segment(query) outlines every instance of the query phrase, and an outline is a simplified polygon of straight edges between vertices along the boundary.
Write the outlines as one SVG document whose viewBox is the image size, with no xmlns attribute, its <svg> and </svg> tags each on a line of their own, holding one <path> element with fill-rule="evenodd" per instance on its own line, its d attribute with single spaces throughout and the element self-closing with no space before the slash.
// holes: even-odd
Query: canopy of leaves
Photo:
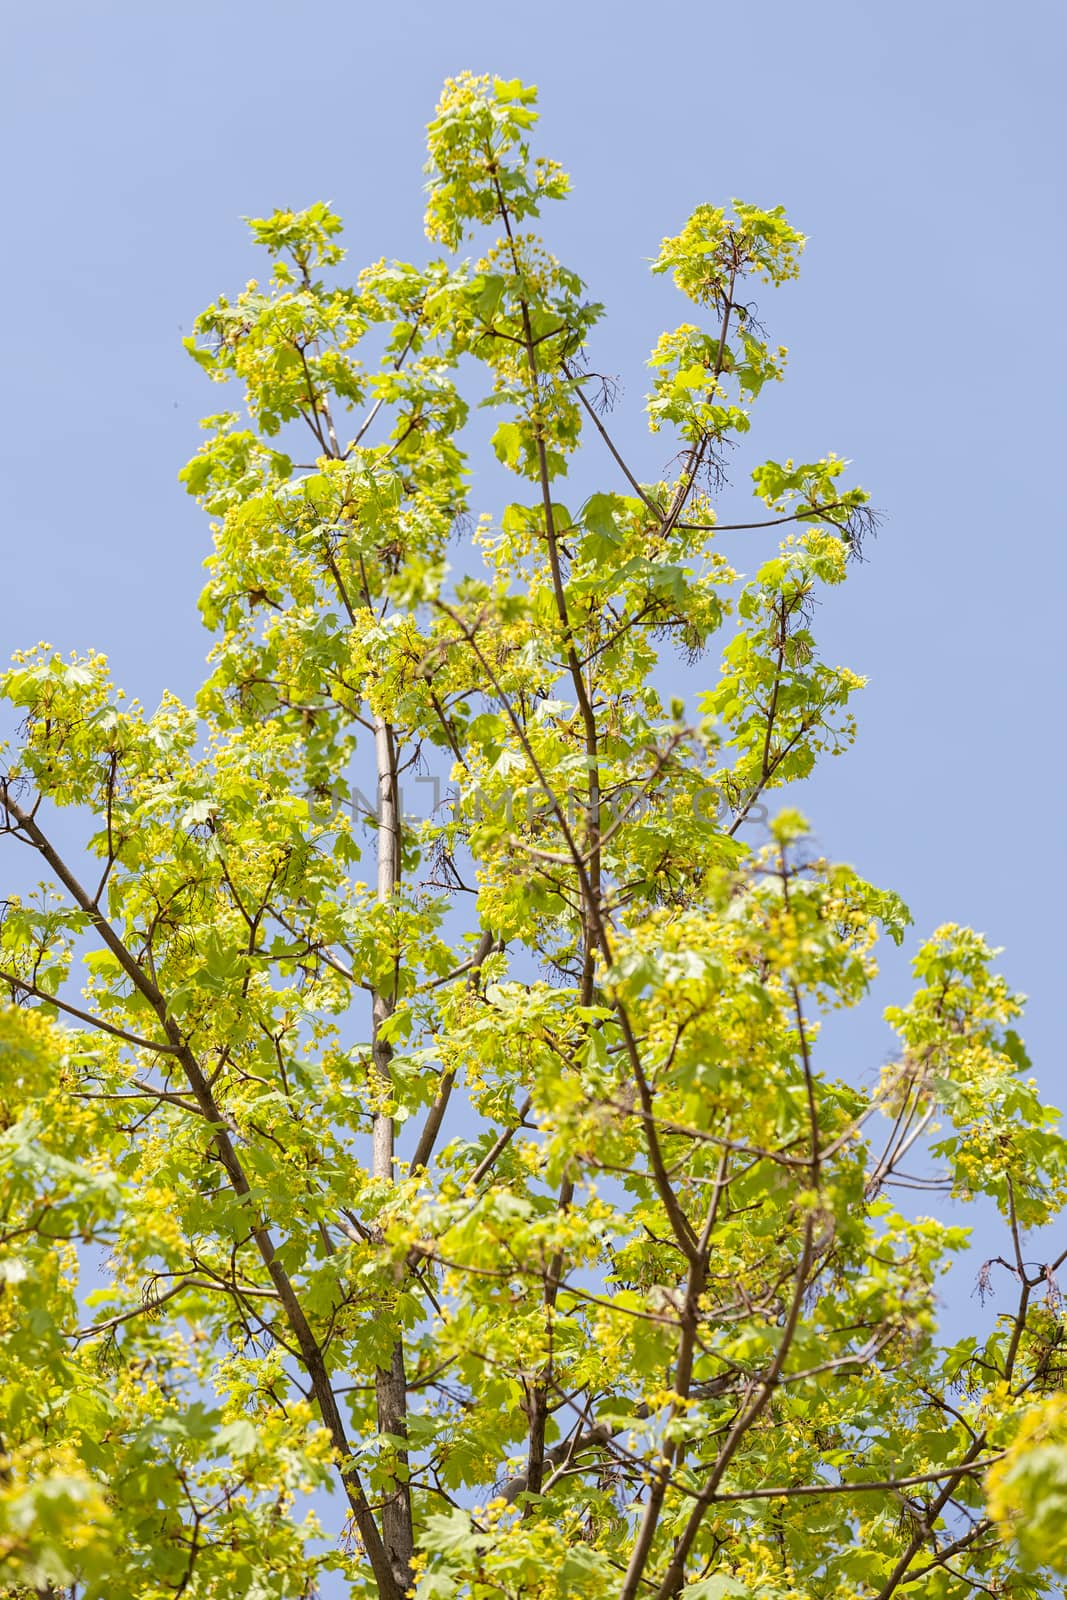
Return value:
<svg viewBox="0 0 1067 1600">
<path fill-rule="evenodd" d="M 673 462 L 646 482 L 616 447 L 588 348 L 602 309 L 531 229 L 568 183 L 558 164 L 530 153 L 536 93 L 524 84 L 462 76 L 448 83 L 429 133 L 428 263 L 379 261 L 346 275 L 340 221 L 325 203 L 252 221 L 267 276 L 207 308 L 187 344 L 210 381 L 237 389 L 181 476 L 213 520 L 202 611 L 215 643 L 196 707 L 126 701 L 101 658 L 27 649 L 1 680 L 22 727 L 0 776 L 5 846 L 36 858 L 46 883 L 2 902 L 0 1053 L 0 1588 L 97 1600 L 312 1596 L 578 1600 L 1031 1596 L 1064 1557 L 1063 1322 L 1052 1257 L 1033 1263 L 1024 1235 L 1055 1218 L 1067 1194 L 1065 1144 L 1035 1088 L 1016 1028 L 1020 1007 L 980 936 L 945 925 L 918 946 L 914 997 L 888 1014 L 898 1045 L 884 1070 L 834 1078 L 819 1047 L 823 1019 L 865 999 L 881 938 L 902 941 L 910 918 L 898 897 L 809 849 L 803 818 L 783 810 L 754 845 L 741 833 L 780 790 L 850 744 L 860 676 L 820 655 L 815 604 L 845 581 L 871 513 L 840 458 L 760 463 L 751 474 L 758 508 L 743 526 L 716 516 L 729 451 L 786 355 L 767 341 L 752 295 L 795 277 L 804 240 L 777 208 L 700 206 L 654 261 L 688 303 L 650 355 L 649 427 Z M 908 1163 L 929 1150 L 956 1198 L 987 1197 L 1000 1211 L 1016 1305 L 989 1332 L 946 1347 L 936 1329 L 936 1287 L 968 1231 L 907 1205 Z M 465 428 L 472 404 L 487 409 L 509 502 L 475 518 Z M 695 715 L 660 690 L 678 659 L 705 664 Z M 583 442 L 605 473 L 599 492 L 568 500 L 569 471 Z M 752 527 L 781 528 L 779 549 L 741 578 Z M 330 1486 L 347 1520 L 324 1533 L 307 1497 Z M 65 850 L 64 808 L 90 824 L 82 859 Z M 419 776 L 443 786 L 427 817 L 410 814 Z"/>
</svg>

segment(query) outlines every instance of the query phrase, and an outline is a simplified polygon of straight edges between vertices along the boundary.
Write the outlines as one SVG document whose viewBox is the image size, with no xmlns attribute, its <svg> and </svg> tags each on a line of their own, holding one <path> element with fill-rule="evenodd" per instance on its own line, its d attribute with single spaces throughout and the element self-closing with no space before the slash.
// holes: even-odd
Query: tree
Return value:
<svg viewBox="0 0 1067 1600">
<path fill-rule="evenodd" d="M 424 267 L 379 261 L 345 284 L 339 220 L 324 204 L 251 222 L 271 275 L 203 312 L 188 346 L 212 381 L 243 384 L 247 415 L 219 413 L 182 477 L 215 520 L 202 617 L 217 639 L 195 711 L 168 696 L 151 716 L 112 687 L 104 658 L 19 655 L 2 688 L 23 723 L 0 786 L 8 842 L 36 854 L 49 885 L 3 903 L 0 968 L 12 1005 L 0 1017 L 0 1142 L 6 1178 L 0 1270 L 0 1568 L 6 1592 L 130 1598 L 358 1594 L 503 1597 L 1037 1595 L 1050 1551 L 1024 1525 L 1053 1528 L 1067 1446 L 1057 1260 L 1033 1262 L 1024 1235 L 1053 1218 L 1067 1195 L 1065 1145 L 1028 1076 L 1014 996 L 974 932 L 943 926 L 917 950 L 914 999 L 889 1013 L 899 1049 L 873 1085 L 834 1080 L 819 1063 L 820 1019 L 865 998 L 880 936 L 901 943 L 910 918 L 900 899 L 814 853 L 795 810 L 778 811 L 758 844 L 740 832 L 769 796 L 848 744 L 859 676 L 821 660 L 812 628 L 816 598 L 843 583 L 872 516 L 839 459 L 762 464 L 752 473 L 760 514 L 737 525 L 716 519 L 728 451 L 785 359 L 758 323 L 751 287 L 795 277 L 803 240 L 779 209 L 701 206 L 655 260 L 692 308 L 653 350 L 649 424 L 679 450 L 666 481 L 642 481 L 606 426 L 608 386 L 584 353 L 601 309 L 528 227 L 568 186 L 558 164 L 529 155 L 533 90 L 467 75 L 448 83 L 431 129 L 427 234 L 443 253 Z M 968 1230 L 897 1208 L 895 1185 L 927 1144 L 957 1198 L 991 1197 L 1005 1220 L 1005 1249 L 988 1270 L 1014 1280 L 1016 1307 L 982 1336 L 938 1342 L 934 1287 Z M 502 514 L 469 520 L 464 388 L 498 417 L 491 446 L 518 486 Z M 722 666 L 694 709 L 662 692 L 675 663 L 718 649 Z M 584 435 L 608 485 L 570 506 L 559 497 Z M 347 1539 L 322 1539 L 308 1493 L 331 1485 L 347 1507 Z M 781 549 L 744 581 L 733 569 L 756 528 L 781 528 Z M 404 807 L 414 779 L 443 772 L 448 794 L 421 820 Z M 93 819 L 86 852 L 72 855 L 62 809 Z M 374 802 L 359 793 L 372 754 Z"/>
</svg>

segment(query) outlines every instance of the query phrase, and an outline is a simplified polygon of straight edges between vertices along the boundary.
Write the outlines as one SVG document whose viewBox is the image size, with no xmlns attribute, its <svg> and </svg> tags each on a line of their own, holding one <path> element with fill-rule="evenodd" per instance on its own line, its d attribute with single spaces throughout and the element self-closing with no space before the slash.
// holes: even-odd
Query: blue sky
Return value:
<svg viewBox="0 0 1067 1600">
<path fill-rule="evenodd" d="M 544 0 L 543 4 L 286 5 L 235 0 L 23 6 L 6 17 L 4 328 L 1 653 L 36 640 L 108 651 L 120 681 L 151 704 L 164 686 L 191 695 L 209 642 L 194 613 L 208 526 L 175 480 L 198 441 L 197 418 L 221 403 L 179 344 L 201 306 L 259 269 L 239 218 L 326 197 L 345 215 L 354 267 L 380 255 L 420 258 L 423 130 L 444 75 L 466 68 L 520 76 L 541 86 L 541 144 L 574 174 L 573 200 L 544 219 L 553 245 L 609 307 L 594 353 L 624 390 L 613 426 L 645 477 L 663 470 L 663 450 L 643 429 L 644 358 L 657 333 L 687 314 L 646 262 L 697 202 L 740 197 L 785 209 L 810 238 L 801 282 L 760 305 L 772 337 L 790 346 L 788 380 L 759 406 L 753 457 L 845 454 L 887 519 L 869 560 L 818 617 L 826 654 L 869 675 L 858 743 L 804 797 L 823 847 L 904 895 L 922 932 L 949 918 L 972 923 L 1004 947 L 1009 978 L 1033 996 L 1026 1031 L 1046 1093 L 1064 1100 L 1057 993 L 1062 982 L 1064 517 L 1056 479 L 1064 428 L 1062 86 L 1066 14 L 1051 0 L 1023 0 L 1009 14 L 989 4 L 757 0 L 741 5 Z M 869 1023 L 846 1034 L 853 1070 L 877 1067 L 885 1037 Z M 729 553 L 751 571 L 748 546 Z"/>
</svg>

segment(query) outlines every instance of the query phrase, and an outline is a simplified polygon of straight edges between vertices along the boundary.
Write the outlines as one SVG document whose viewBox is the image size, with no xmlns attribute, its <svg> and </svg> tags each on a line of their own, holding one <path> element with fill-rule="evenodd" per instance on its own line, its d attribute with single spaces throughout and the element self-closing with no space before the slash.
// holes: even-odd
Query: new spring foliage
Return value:
<svg viewBox="0 0 1067 1600">
<path fill-rule="evenodd" d="M 187 345 L 224 405 L 181 477 L 212 519 L 202 616 L 215 642 L 196 706 L 125 700 L 102 657 L 27 649 L 2 680 L 22 728 L 0 780 L 7 851 L 35 854 L 46 886 L 2 902 L 0 976 L 11 1004 L 0 1016 L 0 1588 L 108 1600 L 333 1594 L 527 1600 L 1036 1596 L 1041 1562 L 1063 1568 L 1063 1346 L 1055 1245 L 1028 1245 L 1065 1201 L 1065 1145 L 1036 1091 L 1016 1028 L 1020 1007 L 980 936 L 946 925 L 916 945 L 914 997 L 891 1012 L 894 1053 L 839 1080 L 822 1063 L 822 1019 L 865 1000 L 881 939 L 904 940 L 910 919 L 900 899 L 809 848 L 804 821 L 776 794 L 852 741 L 859 675 L 819 653 L 816 602 L 836 604 L 871 514 L 841 459 L 757 463 L 740 528 L 721 515 L 730 452 L 786 358 L 763 330 L 764 299 L 797 273 L 804 240 L 779 209 L 701 204 L 654 259 L 677 316 L 649 357 L 650 476 L 625 459 L 597 367 L 602 309 L 535 230 L 569 183 L 558 163 L 533 154 L 534 90 L 466 75 L 448 83 L 429 131 L 428 262 L 347 267 L 339 219 L 325 203 L 252 221 L 263 274 L 204 310 Z M 937 1284 L 968 1235 L 898 1185 L 930 1158 L 957 1200 L 987 1198 L 1000 1212 L 1007 1311 L 961 1342 L 938 1339 Z M 497 475 L 467 456 L 471 406 L 487 411 Z M 405 812 L 416 775 L 444 785 L 428 816 Z M 578 450 L 601 487 L 577 497 L 568 484 Z M 695 693 L 663 698 L 679 660 Z"/>
</svg>

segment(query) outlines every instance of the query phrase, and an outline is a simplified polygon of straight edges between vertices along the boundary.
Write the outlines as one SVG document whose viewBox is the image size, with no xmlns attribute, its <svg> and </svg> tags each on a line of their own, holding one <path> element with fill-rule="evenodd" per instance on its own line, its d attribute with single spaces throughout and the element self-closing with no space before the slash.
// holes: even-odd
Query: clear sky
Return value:
<svg viewBox="0 0 1067 1600">
<path fill-rule="evenodd" d="M 420 258 L 423 130 L 443 77 L 466 68 L 536 81 L 541 90 L 540 144 L 573 172 L 574 198 L 544 219 L 555 247 L 609 307 L 596 362 L 623 379 L 615 428 L 647 478 L 663 470 L 662 449 L 642 431 L 643 360 L 656 333 L 687 315 L 646 263 L 697 202 L 739 197 L 785 209 L 811 239 L 800 284 L 760 304 L 771 335 L 791 347 L 788 380 L 761 404 L 752 440 L 760 456 L 845 454 L 887 518 L 870 560 L 819 614 L 826 654 L 869 675 L 857 747 L 816 782 L 804 800 L 826 850 L 904 894 L 922 932 L 947 919 L 971 922 L 1004 947 L 1007 974 L 1034 997 L 1026 1029 L 1047 1094 L 1067 1100 L 1057 1010 L 1064 958 L 1063 737 L 1064 515 L 1056 478 L 1064 455 L 1064 10 L 1060 1 L 914 0 L 753 0 L 740 4 L 575 0 L 280 4 L 275 0 L 40 1 L 6 10 L 4 328 L 1 653 L 36 640 L 108 651 L 120 682 L 151 704 L 164 686 L 191 695 L 209 642 L 194 613 L 209 530 L 175 478 L 198 442 L 197 418 L 224 402 L 180 349 L 197 310 L 259 269 L 239 218 L 324 197 L 346 216 L 354 267 L 383 254 Z M 884 1039 L 854 1040 L 877 1063 Z M 732 545 L 736 565 L 752 570 L 746 546 Z"/>
</svg>

